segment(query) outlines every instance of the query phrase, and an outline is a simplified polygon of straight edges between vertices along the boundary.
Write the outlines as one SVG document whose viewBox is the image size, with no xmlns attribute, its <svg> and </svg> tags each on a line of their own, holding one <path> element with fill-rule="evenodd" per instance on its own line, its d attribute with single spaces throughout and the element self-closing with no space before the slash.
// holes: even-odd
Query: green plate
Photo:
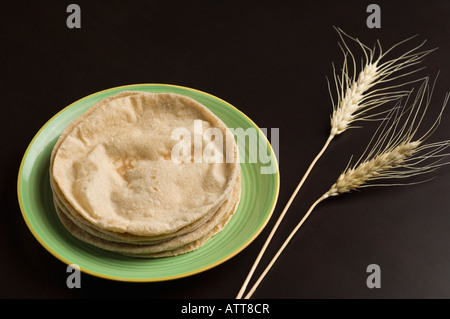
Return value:
<svg viewBox="0 0 450 319">
<path fill-rule="evenodd" d="M 261 132 L 257 126 L 245 115 L 227 102 L 204 92 L 179 86 L 156 84 L 138 84 L 109 89 L 88 96 L 70 105 L 59 112 L 42 127 L 31 142 L 26 151 L 21 164 L 18 177 L 18 199 L 25 222 L 37 240 L 52 254 L 65 263 L 78 265 L 84 272 L 104 278 L 123 281 L 160 281 L 184 277 L 204 271 L 223 263 L 241 251 L 253 241 L 266 225 L 275 207 L 279 190 L 279 177 L 278 168 L 274 174 L 261 174 L 261 168 L 267 166 L 259 161 L 255 163 L 248 163 L 248 143 L 238 143 L 240 154 L 246 160 L 241 164 L 242 186 L 241 200 L 236 213 L 221 233 L 215 236 L 199 249 L 183 255 L 159 259 L 143 259 L 127 257 L 99 249 L 74 238 L 61 224 L 54 209 L 49 181 L 49 160 L 52 149 L 61 133 L 67 125 L 99 100 L 125 90 L 133 90 L 160 93 L 161 92 L 171 92 L 191 97 L 209 108 L 231 128 L 255 129 Z M 276 168 L 278 164 L 274 152 L 265 137 L 258 142 L 260 147 L 266 147 Z"/>
</svg>

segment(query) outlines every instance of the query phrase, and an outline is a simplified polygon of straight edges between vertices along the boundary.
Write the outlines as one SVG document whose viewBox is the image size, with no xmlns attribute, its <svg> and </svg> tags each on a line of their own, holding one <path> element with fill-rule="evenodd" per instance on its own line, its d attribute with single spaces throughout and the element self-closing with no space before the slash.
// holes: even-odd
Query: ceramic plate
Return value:
<svg viewBox="0 0 450 319">
<path fill-rule="evenodd" d="M 159 84 L 138 84 L 113 88 L 90 95 L 70 105 L 59 112 L 40 129 L 27 148 L 20 167 L 18 179 L 18 199 L 25 222 L 35 237 L 50 253 L 67 264 L 77 264 L 85 273 L 109 279 L 124 281 L 160 281 L 184 277 L 207 270 L 224 262 L 239 253 L 255 239 L 265 226 L 271 216 L 277 201 L 279 189 L 279 173 L 263 174 L 261 170 L 268 167 L 267 157 L 263 162 L 258 157 L 256 163 L 250 163 L 248 139 L 246 143 L 238 140 L 240 155 L 245 160 L 241 163 L 242 179 L 242 191 L 241 200 L 235 214 L 222 232 L 215 236 L 197 250 L 180 256 L 158 259 L 146 259 L 132 258 L 99 249 L 74 238 L 61 224 L 54 209 L 49 181 L 49 163 L 51 151 L 59 136 L 67 125 L 99 100 L 125 90 L 133 90 L 158 93 L 163 92 L 171 92 L 191 97 L 206 106 L 225 122 L 229 128 L 238 128 L 261 131 L 246 115 L 228 103 L 207 93 L 184 87 Z M 257 145 L 266 149 L 271 162 L 277 167 L 276 156 L 264 135 Z"/>
</svg>

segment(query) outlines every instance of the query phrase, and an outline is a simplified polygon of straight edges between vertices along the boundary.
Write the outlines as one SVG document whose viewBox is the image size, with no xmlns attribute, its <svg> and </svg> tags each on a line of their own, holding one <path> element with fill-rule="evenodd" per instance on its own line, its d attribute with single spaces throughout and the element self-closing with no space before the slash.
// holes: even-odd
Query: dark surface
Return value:
<svg viewBox="0 0 450 319">
<path fill-rule="evenodd" d="M 420 75 L 441 73 L 435 88 L 431 114 L 436 114 L 446 91 L 450 90 L 450 2 L 443 1 L 378 1 L 382 11 L 382 28 L 377 30 L 366 27 L 368 1 L 346 1 L 250 2 L 217 0 L 188 2 L 142 1 L 75 1 L 82 9 L 82 28 L 70 30 L 66 26 L 68 1 L 33 1 L 2 3 L 0 66 L 2 126 L 1 141 L 1 181 L 2 217 L 0 221 L 0 298 L 71 298 L 114 297 L 169 298 L 233 298 L 237 293 L 272 226 L 313 158 L 326 140 L 331 109 L 326 80 L 332 76 L 331 62 L 341 65 L 342 55 L 337 43 L 338 37 L 332 26 L 336 25 L 370 45 L 379 37 L 385 48 L 418 33 L 409 48 L 428 38 L 426 48 L 440 47 L 425 59 L 426 68 Z M 280 167 L 281 185 L 278 203 L 269 225 L 251 245 L 232 259 L 215 268 L 188 278 L 156 283 L 127 283 L 110 281 L 83 274 L 81 290 L 66 288 L 66 266 L 46 251 L 34 238 L 22 218 L 17 200 L 16 183 L 20 162 L 28 144 L 42 125 L 62 108 L 87 95 L 107 88 L 134 83 L 163 83 L 181 85 L 205 91 L 228 101 L 249 116 L 259 127 L 280 129 Z M 405 187 L 372 188 L 326 201 L 317 208 L 294 238 L 254 295 L 255 298 L 450 298 L 450 169 L 444 166 L 431 182 Z M 351 130 L 336 139 L 319 162 L 291 207 L 261 265 L 265 265 L 314 200 L 329 188 L 353 154 L 360 154 L 373 132 L 374 123 L 364 123 L 365 128 Z M 366 285 L 368 264 L 378 264 L 381 268 L 381 289 L 369 289 Z M 439 140 L 450 138 L 450 113 L 445 112 L 442 124 L 433 138 Z"/>
</svg>

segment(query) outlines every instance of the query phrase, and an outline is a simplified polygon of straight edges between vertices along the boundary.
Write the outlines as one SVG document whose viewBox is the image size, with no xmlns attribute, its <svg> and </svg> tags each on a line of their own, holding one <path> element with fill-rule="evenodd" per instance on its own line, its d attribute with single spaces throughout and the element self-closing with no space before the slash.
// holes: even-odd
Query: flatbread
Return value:
<svg viewBox="0 0 450 319">
<path fill-rule="evenodd" d="M 220 224 L 222 220 L 234 210 L 239 202 L 241 190 L 240 183 L 236 183 L 232 195 L 218 210 L 209 220 L 199 227 L 190 232 L 163 240 L 146 243 L 141 241 L 120 241 L 113 237 L 107 235 L 89 226 L 82 223 L 71 215 L 61 204 L 58 199 L 54 195 L 54 202 L 58 210 L 60 218 L 67 219 L 75 225 L 69 227 L 77 227 L 90 235 L 86 241 L 104 249 L 125 253 L 151 253 L 174 249 L 199 239 L 203 237 Z M 96 237 L 95 240 L 90 237 Z M 86 237 L 86 233 L 82 236 Z M 78 229 L 77 232 L 81 233 Z"/>
<path fill-rule="evenodd" d="M 77 225 L 94 236 L 103 238 L 107 240 L 125 243 L 142 244 L 153 244 L 171 239 L 171 238 L 185 234 L 195 230 L 203 225 L 207 221 L 212 218 L 223 205 L 216 208 L 216 210 L 212 210 L 200 219 L 172 233 L 164 234 L 156 236 L 142 236 L 126 233 L 127 232 L 122 233 L 106 230 L 91 223 L 73 209 L 56 190 L 54 193 L 54 201 L 69 219 Z M 53 190 L 54 184 L 51 179 L 50 183 Z M 235 187 L 240 186 L 236 183 Z"/>
<path fill-rule="evenodd" d="M 51 166 L 50 170 L 53 190 L 62 205 L 99 230 L 133 236 L 142 236 L 156 239 L 160 236 L 169 235 L 198 222 L 198 227 L 205 223 L 231 195 L 237 181 L 240 170 L 237 147 L 231 134 L 224 123 L 203 105 L 188 97 L 170 93 L 122 92 L 98 103 L 67 127 L 58 141 L 52 154 Z M 211 163 L 201 162 L 176 163 L 170 158 L 172 148 L 177 142 L 170 138 L 174 130 L 181 127 L 187 129 L 194 137 L 193 124 L 194 120 L 201 120 L 203 129 L 216 128 L 233 143 L 225 143 L 221 149 L 217 147 L 213 151 L 226 153 L 231 148 L 234 160 L 230 163 Z"/>
<path fill-rule="evenodd" d="M 77 238 L 85 242 L 105 250 L 117 252 L 128 256 L 146 258 L 157 258 L 173 256 L 189 252 L 197 249 L 213 236 L 220 232 L 225 226 L 234 214 L 238 206 L 240 198 L 240 187 L 234 190 L 232 198 L 218 210 L 223 213 L 216 215 L 202 227 L 192 232 L 158 244 L 150 245 L 137 245 L 125 243 L 120 243 L 111 241 L 95 236 L 77 225 L 65 214 L 56 201 L 55 204 L 56 211 L 62 223 L 69 232 Z"/>
</svg>

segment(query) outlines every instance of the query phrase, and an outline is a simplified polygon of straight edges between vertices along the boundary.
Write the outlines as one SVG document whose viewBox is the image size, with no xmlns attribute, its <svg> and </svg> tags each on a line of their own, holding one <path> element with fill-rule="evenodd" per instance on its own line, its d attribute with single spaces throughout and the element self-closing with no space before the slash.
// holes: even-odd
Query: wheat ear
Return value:
<svg viewBox="0 0 450 319">
<path fill-rule="evenodd" d="M 450 93 L 446 95 L 441 111 L 437 119 L 421 137 L 415 138 L 424 115 L 430 103 L 431 93 L 428 84 L 428 78 L 426 78 L 411 106 L 407 108 L 405 103 L 402 107 L 396 107 L 391 110 L 390 115 L 396 114 L 393 121 L 389 115 L 381 126 L 381 133 L 375 134 L 378 138 L 370 142 L 368 147 L 358 162 L 352 168 L 346 168 L 329 190 L 315 201 L 301 220 L 290 234 L 258 279 L 245 298 L 249 299 L 290 241 L 319 203 L 331 196 L 336 196 L 368 186 L 374 186 L 399 185 L 397 184 L 369 184 L 375 181 L 387 179 L 401 179 L 431 172 L 443 165 L 448 164 L 440 162 L 447 154 L 442 152 L 450 146 L 450 140 L 425 144 L 426 139 L 435 131 L 440 122 L 443 111 L 449 99 Z"/>
<path fill-rule="evenodd" d="M 323 154 L 335 136 L 340 134 L 349 128 L 355 120 L 367 120 L 374 115 L 367 115 L 368 111 L 380 106 L 385 103 L 395 100 L 403 96 L 407 92 L 393 90 L 407 83 L 373 90 L 374 86 L 392 81 L 418 71 L 418 69 L 408 69 L 421 62 L 422 58 L 434 50 L 419 51 L 425 42 L 393 59 L 386 60 L 392 50 L 410 39 L 407 39 L 395 45 L 384 53 L 378 40 L 377 46 L 372 49 L 346 34 L 340 29 L 336 28 L 342 42 L 340 46 L 344 53 L 344 60 L 342 71 L 338 76 L 333 66 L 337 98 L 337 103 L 334 102 L 329 83 L 328 87 L 333 105 L 333 113 L 331 119 L 331 129 L 330 134 L 322 148 L 313 160 L 295 189 L 277 220 L 249 272 L 236 298 L 241 299 L 249 282 L 269 244 L 285 215 L 314 166 Z M 345 37 L 357 43 L 362 50 L 365 57 L 361 72 L 356 76 L 357 63 L 346 42 Z M 406 69 L 410 71 L 398 74 L 396 73 Z"/>
</svg>

